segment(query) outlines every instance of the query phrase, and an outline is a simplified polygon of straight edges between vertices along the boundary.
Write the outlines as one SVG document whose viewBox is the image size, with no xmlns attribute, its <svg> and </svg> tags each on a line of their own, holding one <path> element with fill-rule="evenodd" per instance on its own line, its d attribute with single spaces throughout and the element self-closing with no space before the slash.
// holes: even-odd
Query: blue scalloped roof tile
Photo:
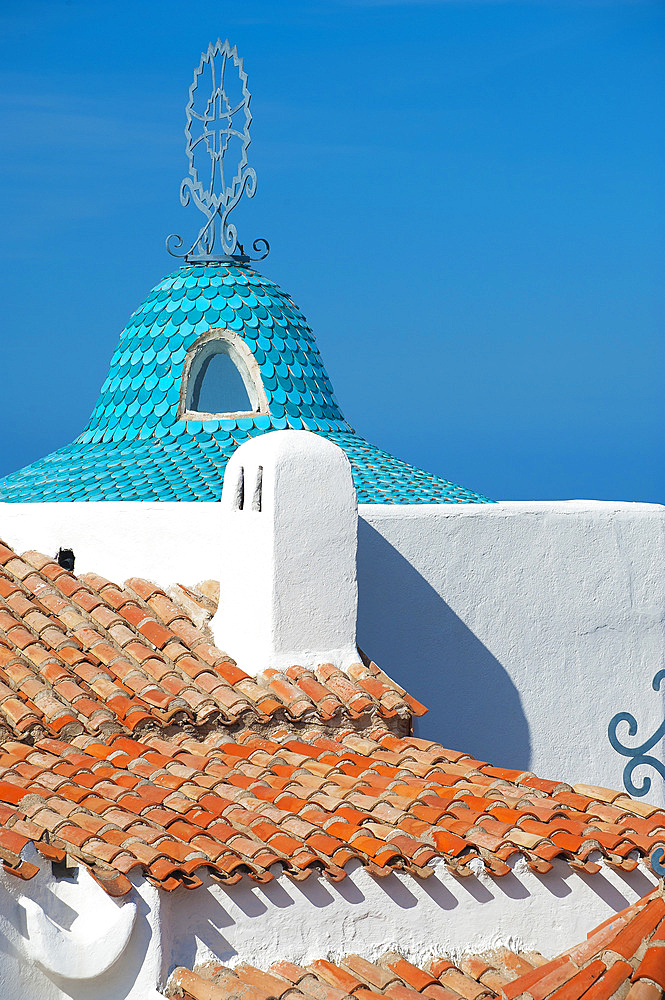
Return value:
<svg viewBox="0 0 665 1000">
<path fill-rule="evenodd" d="M 415 468 L 366 442 L 345 422 L 307 321 L 287 294 L 251 268 L 209 263 L 183 266 L 159 282 L 132 316 L 121 334 L 107 376 L 85 430 L 70 444 L 0 480 L 0 500 L 16 502 L 80 500 L 217 500 L 221 495 L 224 467 L 236 447 L 249 438 L 273 429 L 306 428 L 325 436 L 345 450 L 351 464 L 359 503 L 422 503 L 489 502 L 486 497 Z M 256 359 L 269 403 L 269 414 L 234 419 L 182 420 L 177 416 L 185 355 L 200 335 L 216 325 L 236 330 Z"/>
</svg>

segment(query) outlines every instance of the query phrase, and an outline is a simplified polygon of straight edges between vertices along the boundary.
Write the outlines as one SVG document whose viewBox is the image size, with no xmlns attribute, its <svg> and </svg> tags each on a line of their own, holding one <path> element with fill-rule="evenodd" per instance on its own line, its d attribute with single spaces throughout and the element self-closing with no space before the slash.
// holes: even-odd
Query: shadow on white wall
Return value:
<svg viewBox="0 0 665 1000">
<path fill-rule="evenodd" d="M 495 879 L 482 872 L 458 879 L 439 862 L 430 878 L 421 879 L 397 872 L 381 878 L 373 877 L 354 861 L 345 867 L 349 877 L 332 884 L 315 875 L 295 883 L 284 875 L 260 886 L 246 879 L 228 889 L 217 885 L 192 893 L 180 888 L 164 900 L 162 925 L 166 934 L 163 979 L 179 964 L 189 968 L 213 958 L 232 965 L 242 960 L 263 969 L 279 959 L 304 964 L 321 957 L 337 959 L 354 951 L 374 961 L 391 948 L 413 961 L 424 961 L 428 955 L 457 955 L 512 943 L 511 948 L 537 949 L 550 956 L 582 940 L 590 927 L 637 900 L 654 886 L 655 879 L 639 869 L 626 873 L 605 867 L 595 875 L 575 872 L 566 862 L 556 859 L 552 871 L 540 877 L 529 870 L 523 860 L 517 862 L 512 872 Z"/>
<path fill-rule="evenodd" d="M 528 770 L 531 762 L 531 743 L 529 727 L 518 691 L 504 667 L 403 555 L 373 527 L 361 518 L 358 533 L 358 639 L 360 647 L 411 694 L 428 707 L 429 713 L 415 723 L 415 735 L 439 741 L 446 747 L 470 752 L 478 758 L 500 766 Z M 400 614 L 389 616 L 384 612 L 387 607 L 399 607 Z M 442 659 L 442 647 L 449 651 L 449 658 Z"/>
</svg>

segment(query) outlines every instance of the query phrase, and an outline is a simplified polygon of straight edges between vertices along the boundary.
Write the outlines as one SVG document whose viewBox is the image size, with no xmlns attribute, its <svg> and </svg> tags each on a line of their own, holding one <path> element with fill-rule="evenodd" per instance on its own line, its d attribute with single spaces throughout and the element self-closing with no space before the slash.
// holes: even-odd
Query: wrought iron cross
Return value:
<svg viewBox="0 0 665 1000">
<path fill-rule="evenodd" d="M 251 97 L 242 60 L 238 55 L 236 47 L 218 39 L 202 55 L 189 90 L 185 132 L 189 174 L 181 183 L 180 198 L 183 207 L 192 201 L 204 213 L 205 221 L 192 245 L 185 253 L 176 253 L 183 245 L 183 239 L 174 233 L 166 239 L 167 250 L 174 256 L 184 256 L 186 260 L 247 262 L 250 258 L 239 244 L 236 226 L 228 221 L 229 214 L 245 192 L 250 199 L 256 192 L 256 172 L 248 165 L 247 150 L 251 142 L 249 128 L 252 118 L 249 107 Z M 268 241 L 261 238 L 254 241 L 253 248 L 263 259 L 269 251 Z M 225 156 L 228 167 L 225 172 Z"/>
</svg>

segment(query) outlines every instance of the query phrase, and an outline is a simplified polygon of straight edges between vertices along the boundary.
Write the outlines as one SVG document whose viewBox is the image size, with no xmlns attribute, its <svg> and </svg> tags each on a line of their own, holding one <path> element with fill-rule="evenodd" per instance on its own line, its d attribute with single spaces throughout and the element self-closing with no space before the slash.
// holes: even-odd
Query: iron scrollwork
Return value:
<svg viewBox="0 0 665 1000">
<path fill-rule="evenodd" d="M 613 749 L 623 756 L 631 758 L 625 766 L 623 773 L 623 785 L 631 796 L 640 797 L 648 794 L 652 783 L 651 777 L 645 774 L 640 784 L 636 784 L 632 777 L 636 768 L 642 765 L 654 769 L 665 781 L 665 763 L 648 753 L 665 735 L 665 719 L 651 737 L 638 746 L 630 747 L 621 742 L 617 734 L 618 727 L 624 722 L 628 725 L 627 736 L 634 737 L 637 733 L 638 725 L 634 716 L 627 712 L 619 712 L 611 720 L 608 727 L 608 738 Z M 655 674 L 652 683 L 653 690 L 658 692 L 665 677 L 665 668 Z"/>
<path fill-rule="evenodd" d="M 257 184 L 256 171 L 248 165 L 247 150 L 251 142 L 249 130 L 252 118 L 249 108 L 251 98 L 242 59 L 238 55 L 236 47 L 218 39 L 202 55 L 189 90 L 185 130 L 189 175 L 183 179 L 180 189 L 180 202 L 185 207 L 193 202 L 205 217 L 205 221 L 192 245 L 184 254 L 178 252 L 183 246 L 182 237 L 172 233 L 166 240 L 167 250 L 174 256 L 184 256 L 186 260 L 236 260 L 263 259 L 269 251 L 268 241 L 262 238 L 253 241 L 253 249 L 260 256 L 250 259 L 239 242 L 236 226 L 228 220 L 229 214 L 245 193 L 249 199 L 255 196 Z M 207 84 L 199 92 L 199 83 Z M 214 254 L 217 245 L 222 253 Z"/>
</svg>

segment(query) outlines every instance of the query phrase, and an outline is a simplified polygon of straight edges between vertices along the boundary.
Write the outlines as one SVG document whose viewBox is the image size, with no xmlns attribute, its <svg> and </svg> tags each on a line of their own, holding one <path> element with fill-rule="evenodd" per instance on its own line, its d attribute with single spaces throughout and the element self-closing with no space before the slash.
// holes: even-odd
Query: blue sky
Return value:
<svg viewBox="0 0 665 1000">
<path fill-rule="evenodd" d="M 273 250 L 260 269 L 292 293 L 313 327 L 345 415 L 360 433 L 398 456 L 497 499 L 591 498 L 665 501 L 663 287 L 665 268 L 665 6 L 659 2 L 553 2 L 350 0 L 256 0 L 252 3 L 168 0 L 29 0 L 23 5 L 0 2 L 1 269 L 4 432 L 0 440 L 0 476 L 73 439 L 85 425 L 124 322 L 155 283 L 175 265 L 164 249 L 164 237 L 173 230 L 194 238 L 198 212 L 180 207 L 177 190 L 186 170 L 183 133 L 187 89 L 202 49 L 219 35 L 237 43 L 249 74 L 254 118 L 250 159 L 259 176 L 257 197 L 234 213 L 243 240 L 265 234 Z"/>
</svg>

